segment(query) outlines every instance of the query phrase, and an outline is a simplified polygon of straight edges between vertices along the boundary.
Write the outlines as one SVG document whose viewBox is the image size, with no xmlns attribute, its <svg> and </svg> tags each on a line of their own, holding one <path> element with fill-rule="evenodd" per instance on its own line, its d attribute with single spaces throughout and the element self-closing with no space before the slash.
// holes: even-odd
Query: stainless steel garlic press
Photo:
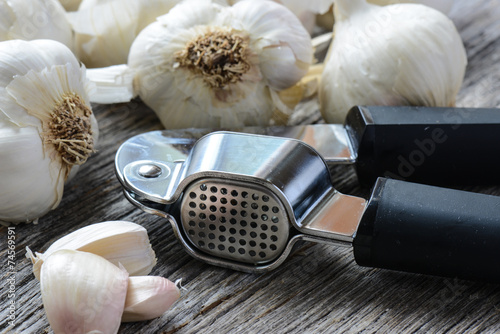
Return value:
<svg viewBox="0 0 500 334">
<path fill-rule="evenodd" d="M 496 197 L 382 178 L 376 182 L 369 200 L 339 193 L 332 184 L 327 164 L 317 151 L 301 141 L 287 138 L 229 132 L 213 132 L 194 142 L 192 138 L 166 137 L 160 132 L 151 132 L 131 138 L 121 146 L 117 153 L 115 162 L 116 172 L 128 200 L 146 212 L 164 217 L 170 222 L 177 237 L 188 253 L 198 259 L 212 264 L 250 272 L 262 272 L 276 268 L 286 259 L 295 244 L 301 240 L 353 247 L 356 262 L 361 265 L 421 273 L 483 280 L 500 281 L 500 266 L 495 265 L 500 248 L 500 198 Z"/>
</svg>

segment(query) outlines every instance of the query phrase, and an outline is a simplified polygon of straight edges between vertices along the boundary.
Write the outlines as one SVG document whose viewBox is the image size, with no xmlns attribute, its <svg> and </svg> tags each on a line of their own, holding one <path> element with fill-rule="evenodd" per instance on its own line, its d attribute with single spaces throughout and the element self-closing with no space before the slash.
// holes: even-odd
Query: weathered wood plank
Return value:
<svg viewBox="0 0 500 334">
<path fill-rule="evenodd" d="M 94 106 L 101 133 L 97 153 L 83 166 L 75 179 L 67 185 L 66 192 L 60 207 L 42 218 L 37 225 L 20 225 L 15 227 L 16 237 L 15 286 L 16 318 L 14 327 L 8 328 L 9 280 L 12 276 L 7 268 L 6 227 L 0 228 L 0 330 L 4 333 L 51 333 L 44 313 L 38 284 L 31 272 L 31 265 L 24 256 L 26 247 L 43 252 L 53 241 L 69 232 L 89 224 L 109 220 L 127 220 L 139 223 L 147 228 L 159 261 L 152 274 L 164 276 L 172 280 L 182 278 L 185 289 L 180 300 L 163 317 L 147 322 L 123 324 L 119 333 L 305 333 L 371 333 L 380 332 L 403 333 L 492 333 L 500 331 L 500 286 L 480 283 L 394 272 L 360 267 L 354 264 L 351 249 L 307 244 L 276 270 L 266 274 L 252 275 L 206 265 L 189 257 L 175 239 L 171 228 L 163 219 L 143 213 L 131 205 L 123 196 L 113 168 L 114 154 L 121 143 L 133 135 L 162 128 L 155 115 L 138 100 L 130 104 L 107 107 Z M 469 1 L 460 0 L 451 14 L 463 38 L 468 53 L 469 63 L 464 85 L 457 99 L 457 105 L 473 107 L 500 107 L 500 4 L 498 0 Z M 355 195 L 367 195 L 368 190 L 359 188 L 352 170 L 341 167 L 332 170 L 338 190 Z M 500 195 L 500 186 L 473 187 L 468 190 Z M 317 112 L 311 115 L 293 117 L 294 123 L 320 120 Z"/>
</svg>

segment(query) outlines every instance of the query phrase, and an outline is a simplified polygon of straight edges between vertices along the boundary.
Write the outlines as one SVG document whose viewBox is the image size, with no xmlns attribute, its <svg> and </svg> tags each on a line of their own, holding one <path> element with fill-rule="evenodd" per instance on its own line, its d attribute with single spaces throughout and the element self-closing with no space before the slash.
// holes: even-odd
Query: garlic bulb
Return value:
<svg viewBox="0 0 500 334">
<path fill-rule="evenodd" d="M 128 288 L 123 315 L 121 322 L 131 322 L 149 320 L 160 316 L 165 313 L 180 296 L 179 288 L 172 282 L 165 278 L 157 276 L 137 276 L 133 277 L 129 277 Z"/>
<path fill-rule="evenodd" d="M 79 59 L 88 67 L 102 67 L 126 63 L 131 44 L 142 29 L 155 20 L 157 16 L 167 13 L 179 0 L 83 0 L 78 11 L 69 14 L 75 34 L 75 51 Z"/>
<path fill-rule="evenodd" d="M 446 14 L 449 13 L 453 5 L 453 0 L 369 0 L 368 2 L 378 5 L 385 5 L 401 3 L 419 3 L 436 9 Z"/>
<path fill-rule="evenodd" d="M 399 4 L 380 6 L 369 4 L 364 0 L 335 0 L 335 16 L 334 37 L 321 79 L 319 94 L 322 114 L 326 121 L 332 123 L 342 122 L 348 110 L 355 105 L 393 105 L 452 106 L 463 81 L 467 59 L 462 41 L 452 21 L 439 11 L 420 4 Z"/>
<path fill-rule="evenodd" d="M 166 128 L 205 127 L 233 127 L 247 125 L 267 125 L 276 109 L 285 114 L 291 111 L 279 98 L 278 92 L 292 86 L 306 74 L 313 56 L 310 36 L 293 13 L 281 5 L 270 1 L 241 1 L 230 7 L 218 5 L 207 0 L 193 0 L 180 3 L 167 14 L 159 18 L 141 32 L 132 45 L 129 57 L 128 70 L 133 72 L 135 90 L 146 104 L 154 110 Z M 103 75 L 98 85 L 109 89 L 110 81 L 125 83 L 125 74 L 121 75 L 114 70 L 107 81 Z M 107 99 L 116 102 L 116 97 L 108 92 Z"/>
<path fill-rule="evenodd" d="M 93 151 L 98 134 L 97 123 L 90 106 L 87 95 L 88 87 L 85 74 L 85 68 L 81 67 L 76 58 L 68 48 L 59 42 L 48 40 L 25 41 L 14 40 L 0 42 L 0 162 L 0 221 L 14 223 L 34 221 L 58 205 L 63 195 L 64 184 L 70 174 L 74 174 L 78 166 L 84 163 Z"/>
<path fill-rule="evenodd" d="M 57 0 L 18 0 L 14 1 L 6 0 L 0 0 L 0 41 L 16 39 L 28 40 L 43 39 L 49 39 L 56 40 L 71 48 L 73 43 L 71 26 L 66 16 L 65 10 Z"/>
<path fill-rule="evenodd" d="M 59 250 L 47 258 L 41 269 L 40 284 L 43 304 L 50 325 L 55 334 L 64 333 L 117 333 L 124 308 L 128 285 L 128 273 L 101 257 L 90 253 L 70 250 Z"/>
<path fill-rule="evenodd" d="M 131 276 L 138 275 L 145 275 L 149 274 L 156 263 L 156 257 L 154 251 L 151 246 L 147 232 L 145 228 L 135 223 L 124 221 L 108 221 L 87 226 L 79 229 L 55 241 L 43 254 L 39 253 L 32 254 L 31 250 L 27 249 L 27 257 L 33 262 L 33 273 L 38 280 L 40 269 L 44 261 L 53 253 L 59 250 L 65 249 L 89 252 L 100 256 L 114 264 L 123 266 Z"/>
</svg>

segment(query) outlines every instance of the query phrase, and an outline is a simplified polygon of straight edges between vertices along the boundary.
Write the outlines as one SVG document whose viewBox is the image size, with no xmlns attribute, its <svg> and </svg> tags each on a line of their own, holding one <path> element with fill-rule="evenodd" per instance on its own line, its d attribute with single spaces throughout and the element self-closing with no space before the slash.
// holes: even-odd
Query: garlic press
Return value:
<svg viewBox="0 0 500 334">
<path fill-rule="evenodd" d="M 491 196 L 384 178 L 378 178 L 368 200 L 338 192 L 332 183 L 327 164 L 321 155 L 309 145 L 296 139 L 221 131 L 208 134 L 193 143 L 192 138 L 166 137 L 160 132 L 150 132 L 129 139 L 117 151 L 115 162 L 117 176 L 123 187 L 125 196 L 130 202 L 144 211 L 166 218 L 172 225 L 174 233 L 187 252 L 194 257 L 211 264 L 249 272 L 262 272 L 271 270 L 282 264 L 300 240 L 352 247 L 356 263 L 360 265 L 426 274 L 500 282 L 500 268 L 497 258 L 500 251 L 500 197 Z"/>
</svg>

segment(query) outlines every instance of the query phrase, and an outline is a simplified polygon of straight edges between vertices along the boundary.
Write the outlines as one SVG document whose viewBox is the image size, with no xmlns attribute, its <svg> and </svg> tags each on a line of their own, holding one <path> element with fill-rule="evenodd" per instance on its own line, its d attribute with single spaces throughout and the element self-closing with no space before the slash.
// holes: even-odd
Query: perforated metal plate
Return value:
<svg viewBox="0 0 500 334">
<path fill-rule="evenodd" d="M 193 183 L 186 188 L 181 205 L 181 221 L 185 234 L 192 244 L 202 251 L 215 256 L 247 263 L 258 264 L 269 262 L 279 256 L 287 244 L 290 227 L 284 206 L 279 198 L 266 187 L 223 179 L 203 179 Z"/>
</svg>

